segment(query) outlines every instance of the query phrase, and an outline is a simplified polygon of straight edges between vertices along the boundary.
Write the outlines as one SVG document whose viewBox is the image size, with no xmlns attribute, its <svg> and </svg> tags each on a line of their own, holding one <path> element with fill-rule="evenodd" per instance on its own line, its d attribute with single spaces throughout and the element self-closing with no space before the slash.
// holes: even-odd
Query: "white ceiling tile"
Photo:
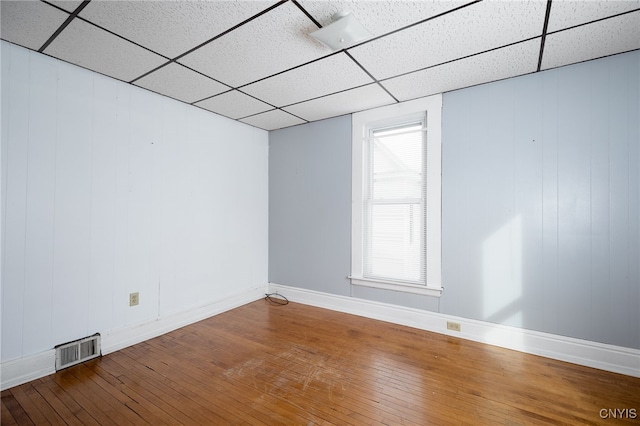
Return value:
<svg viewBox="0 0 640 426">
<path fill-rule="evenodd" d="M 196 103 L 195 105 L 230 118 L 236 119 L 250 115 L 255 114 L 272 109 L 273 107 L 267 104 L 238 91 L 234 90 L 229 92 L 218 95 L 206 100 Z"/>
<path fill-rule="evenodd" d="M 274 0 L 204 0 L 140 1 L 92 0 L 44 52 L 49 55 L 125 81 L 131 81 L 162 65 L 158 70 L 138 80 L 134 84 L 188 103 L 197 102 L 202 108 L 267 129 L 273 129 L 362 110 L 395 102 L 379 84 L 372 84 L 369 72 L 398 99 L 405 100 L 532 72 L 536 70 L 547 0 L 484 1 L 477 3 L 467 0 L 302 0 L 281 2 Z M 546 69 L 640 48 L 640 0 L 552 0 L 542 67 Z M 7 41 L 38 50 L 80 4 L 82 0 L 14 1 L 1 0 L 0 5 L 0 36 Z M 352 61 L 345 52 L 335 53 L 308 35 L 316 29 L 313 19 L 327 26 L 335 12 L 349 10 L 375 36 L 390 34 L 347 50 L 359 63 Z M 203 43 L 202 47 L 184 56 L 179 56 Z M 178 63 L 167 64 L 167 58 L 178 58 Z M 314 17 L 310 19 L 298 5 Z M 247 20 L 246 24 L 225 32 Z"/>
<path fill-rule="evenodd" d="M 240 23 L 269 7 L 276 0 L 244 1 L 93 1 L 82 10 L 80 16 L 160 54 L 173 58 L 178 56 Z"/>
<path fill-rule="evenodd" d="M 135 84 L 161 94 L 190 103 L 221 93 L 230 89 L 229 87 L 224 85 L 176 63 L 172 63 L 136 81 Z"/>
<path fill-rule="evenodd" d="M 555 0 L 552 1 L 547 33 L 551 32 L 615 15 L 640 8 L 640 0 L 634 0 L 614 1 L 610 0 L 598 1 L 575 1 Z"/>
<path fill-rule="evenodd" d="M 267 130 L 274 130 L 295 125 L 304 123 L 304 121 L 281 110 L 272 110 L 267 112 L 242 119 L 239 121 Z"/>
<path fill-rule="evenodd" d="M 103 74 L 125 81 L 130 81 L 166 62 L 164 58 L 126 41 L 79 19 L 74 19 L 54 40 L 45 50 L 44 53 Z"/>
<path fill-rule="evenodd" d="M 307 35 L 317 28 L 307 16 L 291 2 L 287 2 L 237 29 L 217 39 L 179 60 L 182 63 L 231 86 L 237 87 L 274 74 L 331 53 L 328 48 Z"/>
<path fill-rule="evenodd" d="M 309 121 L 313 121 L 360 111 L 394 103 L 394 99 L 377 84 L 369 85 L 339 93 L 289 106 L 283 109 Z"/>
<path fill-rule="evenodd" d="M 374 82 L 358 65 L 343 52 L 312 63 L 241 88 L 242 90 L 265 101 L 277 106 L 283 106 Z"/>
<path fill-rule="evenodd" d="M 552 68 L 610 55 L 640 48 L 640 11 L 638 11 L 574 28 L 547 35 L 543 52 L 542 69 Z"/>
<path fill-rule="evenodd" d="M 422 97 L 497 80 L 525 74 L 535 72 L 537 68 L 540 46 L 540 41 L 536 39 L 470 57 L 387 80 L 382 83 L 393 95 L 401 101 Z"/>
<path fill-rule="evenodd" d="M 4 40 L 35 50 L 39 50 L 49 38 L 65 21 L 70 15 L 40 1 L 0 1 L 0 37 Z"/>
<path fill-rule="evenodd" d="M 502 1 L 498 2 L 481 2 L 382 38 L 348 50 L 362 65 L 378 79 L 382 79 L 413 71 L 537 36 L 541 36 L 546 10 L 546 2 L 536 1 L 517 2 Z"/>
<path fill-rule="evenodd" d="M 470 1 L 454 1 L 450 0 L 440 1 L 409 0 L 403 1 L 369 1 L 355 0 L 317 1 L 302 0 L 298 2 L 321 24 L 325 26 L 331 23 L 333 14 L 343 11 L 350 11 L 365 28 L 374 36 L 379 36 L 417 22 L 440 14 L 469 2 Z"/>
<path fill-rule="evenodd" d="M 82 0 L 47 0 L 51 3 L 69 12 L 74 12 L 77 8 L 79 6 L 82 4 Z"/>
</svg>

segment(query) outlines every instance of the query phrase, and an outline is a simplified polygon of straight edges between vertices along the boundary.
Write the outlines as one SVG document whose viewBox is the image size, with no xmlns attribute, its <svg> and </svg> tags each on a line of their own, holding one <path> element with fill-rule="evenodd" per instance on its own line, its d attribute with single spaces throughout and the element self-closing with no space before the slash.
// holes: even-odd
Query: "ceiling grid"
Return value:
<svg viewBox="0 0 640 426">
<path fill-rule="evenodd" d="M 272 130 L 359 111 L 457 89 L 640 49 L 640 0 L 602 1 L 542 0 L 517 1 L 491 0 L 328 0 L 102 1 L 92 0 L 3 0 L 0 4 L 0 39 L 10 42 L 265 130 Z M 349 10 L 373 36 L 345 49 L 333 51 L 308 34 L 331 23 L 334 13 Z"/>
</svg>

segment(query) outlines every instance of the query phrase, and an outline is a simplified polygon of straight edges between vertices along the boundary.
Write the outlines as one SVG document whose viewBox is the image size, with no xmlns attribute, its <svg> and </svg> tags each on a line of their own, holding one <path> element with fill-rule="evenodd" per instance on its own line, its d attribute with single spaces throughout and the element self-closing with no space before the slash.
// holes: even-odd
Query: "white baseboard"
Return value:
<svg viewBox="0 0 640 426">
<path fill-rule="evenodd" d="M 264 297 L 268 286 L 260 286 L 200 307 L 175 313 L 153 320 L 132 325 L 102 333 L 102 354 L 105 355 L 161 335 L 185 326 L 202 320 L 254 301 Z"/>
<path fill-rule="evenodd" d="M 292 301 L 416 328 L 497 346 L 617 373 L 640 377 L 640 350 L 628 348 L 507 326 L 410 308 L 349 297 L 335 295 L 270 283 L 269 292 L 278 292 Z M 448 320 L 461 324 L 461 332 L 448 330 L 446 326 Z"/>
<path fill-rule="evenodd" d="M 149 321 L 120 328 L 101 333 L 101 348 L 104 355 L 161 335 L 179 328 L 257 300 L 264 296 L 268 286 L 264 285 L 244 291 L 212 303 L 197 308 L 179 312 Z M 55 373 L 55 350 L 51 349 L 40 353 L 9 361 L 0 364 L 0 389 L 4 390 Z"/>
<path fill-rule="evenodd" d="M 12 387 L 46 376 L 55 372 L 55 350 L 52 349 L 29 356 L 5 362 L 0 365 L 0 389 L 3 391 Z"/>
</svg>

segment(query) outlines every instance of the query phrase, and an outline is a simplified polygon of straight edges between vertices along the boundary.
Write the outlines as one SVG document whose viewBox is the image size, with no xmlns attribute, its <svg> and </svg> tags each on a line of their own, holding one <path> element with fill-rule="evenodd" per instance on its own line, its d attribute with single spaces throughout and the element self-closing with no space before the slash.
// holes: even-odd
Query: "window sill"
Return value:
<svg viewBox="0 0 640 426">
<path fill-rule="evenodd" d="M 368 278 L 348 276 L 352 285 L 368 287 L 382 289 L 429 296 L 436 297 L 440 297 L 443 290 L 443 287 L 430 287 L 421 285 L 381 280 Z"/>
</svg>

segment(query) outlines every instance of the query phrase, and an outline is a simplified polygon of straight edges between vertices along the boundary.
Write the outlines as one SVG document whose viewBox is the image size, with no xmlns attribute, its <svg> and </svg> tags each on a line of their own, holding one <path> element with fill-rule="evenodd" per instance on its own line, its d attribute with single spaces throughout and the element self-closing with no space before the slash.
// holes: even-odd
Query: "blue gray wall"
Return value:
<svg viewBox="0 0 640 426">
<path fill-rule="evenodd" d="M 419 297 L 396 292 L 349 286 L 350 250 L 350 115 L 270 133 L 269 175 L 270 213 L 269 280 L 276 283 L 340 295 L 346 295 L 633 348 L 640 348 L 640 53 L 639 51 L 447 93 L 443 101 L 443 201 L 442 246 L 444 291 L 441 298 Z"/>
<path fill-rule="evenodd" d="M 639 201 L 639 109 L 640 51 L 453 92 L 446 95 L 443 104 L 443 277 L 445 292 L 441 302 L 442 311 L 451 314 L 595 341 L 640 348 Z"/>
<path fill-rule="evenodd" d="M 288 128 L 269 133 L 269 281 L 276 283 L 341 295 L 349 295 L 349 290 L 351 222 L 351 116 L 344 116 L 336 118 Z"/>
</svg>

